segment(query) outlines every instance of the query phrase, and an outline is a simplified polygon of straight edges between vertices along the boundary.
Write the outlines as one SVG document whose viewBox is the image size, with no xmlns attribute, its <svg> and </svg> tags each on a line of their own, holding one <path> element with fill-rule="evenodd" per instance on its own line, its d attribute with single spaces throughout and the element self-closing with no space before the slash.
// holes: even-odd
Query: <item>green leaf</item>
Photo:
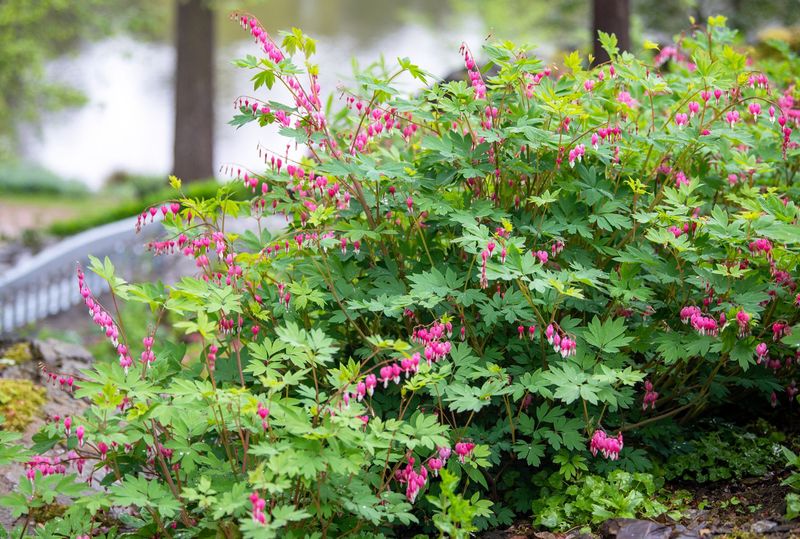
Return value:
<svg viewBox="0 0 800 539">
<path fill-rule="evenodd" d="M 595 347 L 604 352 L 611 354 L 618 353 L 621 348 L 632 342 L 633 338 L 624 336 L 625 330 L 625 318 L 618 318 L 602 322 L 596 315 L 583 333 L 583 337 L 587 343 Z"/>
</svg>

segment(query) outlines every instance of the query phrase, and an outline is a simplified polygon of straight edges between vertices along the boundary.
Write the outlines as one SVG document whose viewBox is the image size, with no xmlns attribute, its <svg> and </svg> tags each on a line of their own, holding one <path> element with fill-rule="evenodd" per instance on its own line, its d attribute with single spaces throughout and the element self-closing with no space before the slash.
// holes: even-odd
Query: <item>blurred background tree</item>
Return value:
<svg viewBox="0 0 800 539">
<path fill-rule="evenodd" d="M 173 152 L 173 174 L 187 182 L 214 177 L 213 153 L 214 149 L 214 68 L 215 22 L 213 7 L 209 0 L 178 0 L 176 8 L 176 70 L 175 93 L 175 120 Z"/>
<path fill-rule="evenodd" d="M 591 51 L 598 28 L 619 33 L 621 48 L 636 47 L 645 38 L 664 44 L 686 27 L 689 15 L 701 20 L 711 14 L 722 13 L 752 41 L 759 30 L 767 26 L 796 24 L 800 18 L 797 0 L 554 0 L 534 3 L 529 0 L 450 0 L 439 2 L 411 0 L 400 3 L 385 0 L 171 0 L 0 0 L 0 162 L 25 154 L 18 145 L 20 126 L 37 126 L 50 112 L 83 104 L 87 98 L 54 69 L 51 61 L 67 55 L 81 55 L 89 42 L 124 33 L 147 42 L 173 43 L 176 56 L 170 90 L 174 96 L 173 120 L 174 142 L 170 165 L 158 165 L 165 175 L 170 169 L 187 180 L 213 176 L 214 161 L 215 125 L 214 77 L 220 77 L 220 63 L 214 63 L 214 51 L 242 39 L 240 30 L 225 20 L 230 9 L 251 9 L 263 18 L 270 31 L 295 25 L 338 45 L 347 41 L 371 41 L 371 45 L 407 25 L 427 25 L 433 33 L 442 28 L 451 29 L 477 26 L 488 35 L 539 44 L 539 53 L 547 60 L 559 60 L 561 51 L 577 49 Z M 226 80 L 216 80 L 224 93 Z M 126 169 L 107 171 L 106 177 Z M 87 162 L 81 171 L 95 165 Z M 594 55 L 602 61 L 600 50 Z"/>
<path fill-rule="evenodd" d="M 630 0 L 592 0 L 592 31 L 594 64 L 601 64 L 610 61 L 608 53 L 602 48 L 597 37 L 599 32 L 616 35 L 618 48 L 622 51 L 631 51 L 630 27 L 631 23 Z"/>
<path fill-rule="evenodd" d="M 3 0 L 0 4 L 0 158 L 9 158 L 13 153 L 18 127 L 23 123 L 35 123 L 41 120 L 44 113 L 85 103 L 85 97 L 71 86 L 52 81 L 46 72 L 47 61 L 74 52 L 82 43 L 107 36 L 116 31 L 131 31 L 151 34 L 156 22 L 151 16 L 154 11 L 156 0 L 127 0 L 123 2 L 112 0 Z"/>
</svg>

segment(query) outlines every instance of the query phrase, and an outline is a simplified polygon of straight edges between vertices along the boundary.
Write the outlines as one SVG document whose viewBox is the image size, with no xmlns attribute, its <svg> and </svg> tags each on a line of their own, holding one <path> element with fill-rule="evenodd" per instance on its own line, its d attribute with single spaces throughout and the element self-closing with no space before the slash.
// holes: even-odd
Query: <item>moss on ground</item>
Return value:
<svg viewBox="0 0 800 539">
<path fill-rule="evenodd" d="M 38 523 L 44 523 L 57 518 L 61 518 L 68 508 L 66 505 L 57 503 L 50 503 L 52 504 L 47 504 L 41 507 L 32 508 L 29 517 L 34 521 Z"/>
<path fill-rule="evenodd" d="M 46 400 L 44 389 L 27 380 L 7 379 L 0 379 L 0 416 L 6 418 L 1 428 L 9 430 L 23 431 L 31 421 L 39 415 L 42 407 Z"/>
<path fill-rule="evenodd" d="M 8 366 L 14 365 L 29 361 L 33 358 L 30 343 L 24 342 L 20 342 L 6 347 L 5 349 L 0 350 L 0 370 L 1 370 Z"/>
</svg>

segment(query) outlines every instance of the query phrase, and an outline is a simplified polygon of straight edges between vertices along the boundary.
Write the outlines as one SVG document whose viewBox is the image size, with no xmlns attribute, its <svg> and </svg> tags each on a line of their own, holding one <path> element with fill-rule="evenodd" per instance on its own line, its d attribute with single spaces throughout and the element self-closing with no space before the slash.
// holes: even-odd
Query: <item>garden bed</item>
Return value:
<svg viewBox="0 0 800 539">
<path fill-rule="evenodd" d="M 675 45 L 637 57 L 619 51 L 614 36 L 598 36 L 611 61 L 598 67 L 575 51 L 551 67 L 509 41 L 484 44 L 485 66 L 466 44 L 459 49 L 470 80 L 436 84 L 408 58 L 377 64 L 356 73 L 353 89 L 336 88 L 340 108 L 324 106 L 313 59 L 317 43 L 296 28 L 277 41 L 249 14 L 235 18 L 263 53 L 236 62 L 253 73 L 254 93 L 237 99 L 233 125 L 270 125 L 287 138 L 286 147 L 257 149 L 264 165 L 259 171 L 224 165 L 242 196 L 225 187 L 209 198 L 191 196 L 171 177 L 172 195 L 139 213 L 137 230 L 159 219 L 165 235 L 147 246 L 155 254 L 189 261 L 185 277 L 172 282 L 127 283 L 109 259 L 76 269 L 76 281 L 91 324 L 104 341 L 103 358 L 81 374 L 76 397 L 92 399 L 87 411 L 43 424 L 36 453 L 0 451 L 0 459 L 21 461 L 32 481 L 1 500 L 30 521 L 56 494 L 71 499 L 62 516 L 34 530 L 43 536 L 91 536 L 104 534 L 111 520 L 140 535 L 194 537 L 467 537 L 529 519 L 512 533 L 546 537 L 587 532 L 618 539 L 794 532 L 782 519 L 800 516 L 800 462 L 787 429 L 796 414 L 800 360 L 800 225 L 797 60 L 778 45 L 779 59 L 754 60 L 719 16 L 678 36 Z M 102 496 L 86 488 L 80 466 L 104 472 Z M 393 85 L 398 78 L 418 79 L 422 90 L 405 96 Z M 112 299 L 97 297 L 88 270 L 108 282 Z M 273 102 L 273 85 L 288 89 L 288 103 Z M 304 144 L 309 153 L 293 157 L 283 149 Z M 233 231 L 231 221 L 245 217 L 254 226 Z M 267 227 L 272 214 L 287 226 Z"/>
</svg>

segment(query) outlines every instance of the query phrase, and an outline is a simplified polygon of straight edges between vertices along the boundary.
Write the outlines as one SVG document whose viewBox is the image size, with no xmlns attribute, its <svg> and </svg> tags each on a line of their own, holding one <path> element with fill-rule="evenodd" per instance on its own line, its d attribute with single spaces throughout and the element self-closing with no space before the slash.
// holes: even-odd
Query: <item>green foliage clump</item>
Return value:
<svg viewBox="0 0 800 539">
<path fill-rule="evenodd" d="M 788 448 L 782 446 L 782 451 L 786 461 L 787 466 L 791 471 L 787 478 L 781 483 L 791 488 L 791 492 L 786 495 L 786 518 L 790 520 L 800 517 L 800 457 Z"/>
<path fill-rule="evenodd" d="M 2 428 L 18 431 L 24 430 L 33 419 L 39 415 L 42 406 L 45 402 L 45 390 L 31 382 L 27 380 L 7 379 L 0 379 L 0 416 L 6 417 Z"/>
<path fill-rule="evenodd" d="M 747 477 L 762 477 L 781 461 L 780 446 L 783 436 L 777 432 L 765 437 L 730 426 L 725 428 L 706 433 L 694 439 L 678 443 L 670 448 L 672 453 L 666 461 L 663 468 L 664 477 L 668 480 L 676 480 L 702 484 L 703 483 L 734 479 L 738 480 Z"/>
<path fill-rule="evenodd" d="M 87 196 L 88 190 L 85 185 L 75 180 L 67 180 L 44 168 L 34 165 L 12 162 L 0 161 L 0 192 L 6 195 L 16 194 L 37 195 L 53 195 L 70 197 Z"/>
<path fill-rule="evenodd" d="M 469 499 L 457 493 L 458 479 L 455 475 L 445 469 L 441 471 L 441 484 L 438 496 L 428 496 L 427 499 L 436 510 L 433 520 L 435 527 L 440 533 L 440 537 L 445 537 L 457 539 L 465 539 L 472 536 L 478 529 L 474 522 L 477 517 L 487 517 L 491 515 L 491 502 L 484 500 L 480 500 L 477 493 Z"/>
<path fill-rule="evenodd" d="M 532 506 L 535 525 L 562 530 L 581 525 L 596 524 L 613 517 L 630 518 L 656 518 L 668 512 L 676 510 L 667 498 L 660 499 L 659 494 L 664 479 L 645 473 L 631 473 L 621 470 L 614 470 L 604 477 L 587 473 L 572 481 L 566 481 L 559 475 L 553 474 L 547 479 L 540 476 L 536 479 L 542 483 L 541 497 L 533 501 Z"/>
</svg>

